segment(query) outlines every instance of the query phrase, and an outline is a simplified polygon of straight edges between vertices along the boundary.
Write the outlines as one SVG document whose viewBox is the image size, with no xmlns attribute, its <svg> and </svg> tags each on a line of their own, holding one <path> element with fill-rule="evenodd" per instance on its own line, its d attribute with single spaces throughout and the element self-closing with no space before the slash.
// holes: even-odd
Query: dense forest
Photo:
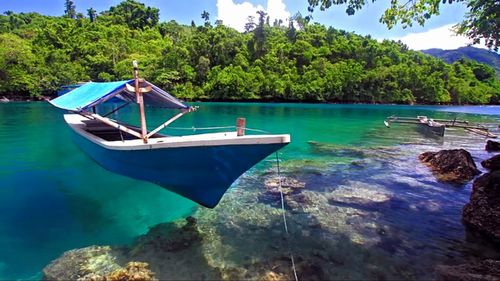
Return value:
<svg viewBox="0 0 500 281">
<path fill-rule="evenodd" d="M 450 64 L 420 52 L 410 50 L 400 42 L 388 41 L 378 42 L 369 36 L 362 36 L 314 23 L 310 23 L 298 13 L 286 25 L 281 21 L 270 22 L 266 14 L 261 11 L 249 18 L 243 33 L 227 27 L 220 21 L 211 22 L 208 12 L 202 12 L 203 25 L 182 25 L 173 21 L 159 22 L 159 10 L 132 0 L 127 0 L 98 14 L 94 9 L 88 9 L 86 14 L 77 13 L 73 1 L 66 1 L 65 15 L 58 17 L 45 16 L 35 13 L 15 13 L 8 11 L 0 16 L 0 95 L 17 95 L 34 97 L 53 94 L 62 85 L 83 81 L 106 81 L 130 79 L 132 60 L 139 60 L 141 76 L 181 98 L 188 100 L 258 100 L 327 102 L 487 104 L 500 102 L 500 83 L 491 67 L 472 61 L 463 59 Z"/>
</svg>

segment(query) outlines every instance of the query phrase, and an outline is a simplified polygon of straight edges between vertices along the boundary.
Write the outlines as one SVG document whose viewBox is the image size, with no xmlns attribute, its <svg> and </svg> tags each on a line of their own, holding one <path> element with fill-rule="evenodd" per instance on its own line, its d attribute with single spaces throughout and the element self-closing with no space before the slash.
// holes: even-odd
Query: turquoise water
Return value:
<svg viewBox="0 0 500 281">
<path fill-rule="evenodd" d="M 444 259 L 446 249 L 455 248 L 450 254 L 454 259 L 459 256 L 478 255 L 477 244 L 466 244 L 460 220 L 460 210 L 470 194 L 470 184 L 459 188 L 436 183 L 427 172 L 419 169 L 413 161 L 420 151 L 464 145 L 479 160 L 489 155 L 482 150 L 484 142 L 483 138 L 468 135 L 460 131 L 453 131 L 444 140 L 430 140 L 421 137 L 410 128 L 403 127 L 385 128 L 381 121 L 389 115 L 409 116 L 426 115 L 436 118 L 455 118 L 487 123 L 500 123 L 500 106 L 477 107 L 373 105 L 262 104 L 246 103 L 200 103 L 198 112 L 190 114 L 175 122 L 165 133 L 173 135 L 206 132 L 186 128 L 216 126 L 233 126 L 237 117 L 247 117 L 247 127 L 278 133 L 291 133 L 292 143 L 280 152 L 286 173 L 287 165 L 306 160 L 324 164 L 323 176 L 304 174 L 302 178 L 310 189 L 323 192 L 329 186 L 334 185 L 363 190 L 355 181 L 363 181 L 371 186 L 385 188 L 398 199 L 387 205 L 368 208 L 370 212 L 383 214 L 385 223 L 405 234 L 410 243 L 403 246 L 409 262 L 418 263 L 423 269 L 427 264 L 424 260 L 420 263 L 408 258 L 421 247 L 428 247 L 421 254 L 428 256 L 438 253 L 439 258 L 427 262 Z M 61 112 L 44 103 L 7 103 L 0 106 L 0 279 L 37 279 L 43 267 L 67 250 L 95 244 L 104 245 L 116 245 L 127 244 L 156 224 L 182 218 L 194 213 L 200 207 L 153 184 L 134 180 L 107 172 L 84 155 L 69 139 L 69 130 L 64 123 Z M 357 169 L 343 163 L 357 161 L 350 151 L 343 153 L 341 148 L 370 149 L 374 147 L 391 147 L 398 151 L 392 160 L 398 166 L 371 164 L 367 169 Z M 163 110 L 149 109 L 148 124 L 152 127 L 167 118 Z M 424 201 L 440 206 L 438 212 L 407 212 Z M 253 187 L 248 175 L 235 184 L 235 189 Z M 136 108 L 126 108 L 119 117 L 131 121 Z M 271 161 L 266 161 L 249 172 L 250 176 L 266 169 Z M 378 246 L 398 253 L 389 240 Z M 443 230 L 438 222 L 445 222 L 450 227 Z M 365 156 L 369 160 L 377 161 L 377 156 Z M 385 172 L 390 176 L 383 178 L 376 176 Z M 414 217 L 409 223 L 408 214 Z M 342 203 L 332 202 L 341 207 Z"/>
</svg>

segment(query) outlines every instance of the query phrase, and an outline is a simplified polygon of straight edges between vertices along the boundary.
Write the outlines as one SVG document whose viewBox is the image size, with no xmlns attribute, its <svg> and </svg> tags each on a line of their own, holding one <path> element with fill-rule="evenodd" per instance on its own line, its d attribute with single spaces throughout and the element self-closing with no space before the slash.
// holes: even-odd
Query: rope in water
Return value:
<svg viewBox="0 0 500 281">
<path fill-rule="evenodd" d="M 279 188 L 281 201 L 281 206 L 284 224 L 285 234 L 289 237 L 288 225 L 287 224 L 285 208 L 284 203 L 284 197 L 282 189 L 281 176 L 280 165 L 280 161 L 278 152 L 276 152 L 277 173 L 278 175 Z M 210 127 L 205 127 L 197 128 L 193 126 L 192 128 L 184 127 L 168 127 L 168 129 L 181 130 L 194 130 L 192 131 L 201 130 L 209 130 L 230 129 L 234 129 L 238 127 L 234 126 L 230 126 Z M 294 275 L 295 281 L 298 281 L 298 278 L 293 254 L 289 245 L 290 258 L 292 264 L 292 268 Z M 249 128 L 245 127 L 244 130 L 252 131 L 256 132 L 265 133 L 270 133 L 264 130 Z"/>
<path fill-rule="evenodd" d="M 234 126 L 229 126 L 209 127 L 196 127 L 192 126 L 194 127 L 166 127 L 166 129 L 181 130 L 190 130 L 194 131 L 199 130 L 210 130 L 229 129 L 235 129 L 238 127 Z M 268 131 L 257 129 L 245 127 L 246 128 L 242 128 L 247 131 L 251 131 L 263 133 L 269 133 Z"/>
<path fill-rule="evenodd" d="M 211 127 L 196 127 L 192 126 L 194 127 L 167 127 L 164 129 L 182 130 L 194 130 L 192 131 L 201 130 L 211 130 L 228 129 L 233 129 L 237 127 L 233 126 L 229 126 Z"/>
<path fill-rule="evenodd" d="M 284 228 L 288 239 L 289 236 L 288 228 L 287 224 L 286 215 L 284 204 L 284 197 L 282 189 L 281 179 L 280 162 L 278 152 L 276 152 L 277 173 L 278 175 L 279 188 L 281 200 L 281 206 L 284 224 Z M 289 249 L 291 262 L 292 264 L 292 268 L 294 275 L 295 281 L 299 281 L 298 280 L 294 258 L 290 245 L 289 244 Z"/>
</svg>

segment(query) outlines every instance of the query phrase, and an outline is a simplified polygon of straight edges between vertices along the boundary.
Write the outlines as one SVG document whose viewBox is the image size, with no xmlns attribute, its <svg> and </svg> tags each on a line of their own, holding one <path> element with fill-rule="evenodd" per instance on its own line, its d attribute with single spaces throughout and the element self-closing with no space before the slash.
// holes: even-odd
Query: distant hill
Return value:
<svg viewBox="0 0 500 281">
<path fill-rule="evenodd" d="M 482 63 L 492 66 L 495 70 L 498 78 L 500 78 L 500 54 L 483 49 L 471 47 L 462 47 L 457 49 L 453 50 L 434 49 L 422 50 L 423 53 L 431 55 L 442 59 L 448 63 L 452 63 L 458 60 L 463 57 Z"/>
</svg>

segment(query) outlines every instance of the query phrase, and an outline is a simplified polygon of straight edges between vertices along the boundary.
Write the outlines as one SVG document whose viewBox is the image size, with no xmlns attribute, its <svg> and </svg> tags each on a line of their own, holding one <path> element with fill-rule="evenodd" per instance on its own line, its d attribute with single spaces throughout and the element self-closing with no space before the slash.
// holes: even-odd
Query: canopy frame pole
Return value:
<svg viewBox="0 0 500 281">
<path fill-rule="evenodd" d="M 142 137 L 144 143 L 148 143 L 148 135 L 146 123 L 145 111 L 143 97 L 142 92 L 139 86 L 138 66 L 137 61 L 133 61 L 134 74 L 135 86 L 135 90 L 137 102 L 139 106 L 140 115 L 141 127 L 141 139 Z"/>
<path fill-rule="evenodd" d="M 140 139 L 143 139 L 142 135 L 139 133 L 133 130 L 132 130 L 125 126 L 120 124 L 113 121 L 108 118 L 100 116 L 101 115 L 91 113 L 91 114 L 88 115 L 98 120 L 119 130 L 129 134 L 136 137 Z"/>
<path fill-rule="evenodd" d="M 185 110 L 177 114 L 153 130 L 148 134 L 147 133 L 147 138 L 151 137 L 152 136 L 179 118 L 188 113 L 196 110 L 198 108 L 196 107 L 190 107 L 189 109 Z"/>
<path fill-rule="evenodd" d="M 126 103 L 109 112 L 102 116 L 105 117 L 106 117 L 114 113 L 127 106 L 130 102 L 128 100 Z"/>
</svg>

